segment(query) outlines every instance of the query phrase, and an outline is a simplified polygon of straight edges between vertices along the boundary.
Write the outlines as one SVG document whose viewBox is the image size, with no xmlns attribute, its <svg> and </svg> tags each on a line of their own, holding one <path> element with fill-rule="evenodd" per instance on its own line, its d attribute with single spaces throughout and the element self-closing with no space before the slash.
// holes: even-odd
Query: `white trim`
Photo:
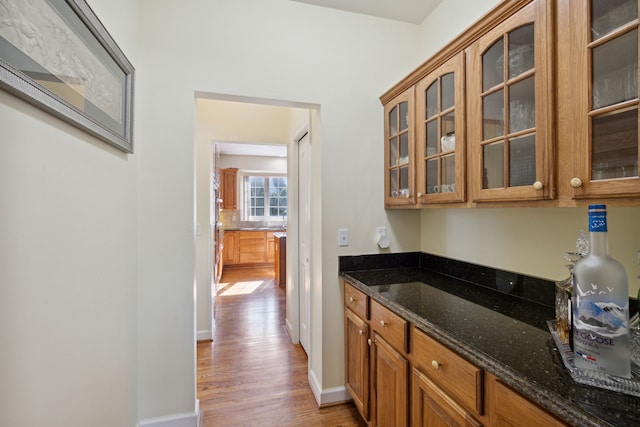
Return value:
<svg viewBox="0 0 640 427">
<path fill-rule="evenodd" d="M 201 331 L 197 331 L 197 341 L 209 341 L 213 340 L 214 332 L 215 331 L 209 330 L 199 330 Z"/>
<path fill-rule="evenodd" d="M 286 329 L 287 332 L 292 343 L 293 344 L 299 344 L 299 342 L 298 338 L 294 337 L 294 331 L 293 326 L 289 319 L 285 319 Z"/>
<path fill-rule="evenodd" d="M 200 427 L 200 417 L 199 400 L 195 399 L 195 410 L 191 412 L 187 412 L 163 417 L 158 417 L 140 421 L 137 426 L 140 427 Z"/>
<path fill-rule="evenodd" d="M 309 124 L 310 123 L 306 122 L 296 131 L 292 137 L 292 141 L 297 144 L 301 141 L 303 137 L 309 133 Z"/>
<path fill-rule="evenodd" d="M 335 387 L 322 390 L 312 370 L 309 370 L 308 376 L 308 380 L 317 403 L 320 407 L 352 400 L 352 398 L 344 386 Z"/>
</svg>

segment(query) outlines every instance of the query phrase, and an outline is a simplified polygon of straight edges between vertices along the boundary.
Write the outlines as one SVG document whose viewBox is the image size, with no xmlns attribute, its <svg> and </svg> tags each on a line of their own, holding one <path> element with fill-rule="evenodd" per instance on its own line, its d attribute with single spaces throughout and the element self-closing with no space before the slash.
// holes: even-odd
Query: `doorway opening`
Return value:
<svg viewBox="0 0 640 427">
<path fill-rule="evenodd" d="M 307 256 L 300 259 L 300 229 L 302 221 L 299 210 L 299 151 L 300 133 L 304 128 L 309 145 L 312 138 L 310 122 L 319 109 L 318 105 L 197 92 L 196 97 L 196 212 L 199 231 L 196 244 L 197 272 L 197 340 L 214 339 L 216 318 L 215 302 L 220 275 L 217 267 L 226 250 L 224 246 L 219 250 L 224 238 L 218 233 L 233 222 L 236 226 L 253 218 L 244 212 L 247 196 L 241 195 L 240 208 L 221 215 L 219 195 L 220 188 L 219 169 L 236 167 L 228 161 L 239 161 L 241 154 L 230 154 L 232 149 L 248 151 L 237 167 L 241 178 L 236 187 L 240 195 L 245 188 L 241 184 L 245 176 L 262 174 L 283 175 L 287 180 L 287 197 L 286 217 L 280 221 L 286 228 L 287 249 L 286 256 L 286 329 L 294 345 L 300 342 L 301 324 L 311 310 L 310 292 L 306 293 L 308 301 L 301 301 L 300 296 L 306 294 L 300 290 L 302 282 L 300 267 L 301 259 L 306 262 L 304 273 L 311 277 L 309 271 L 313 268 L 310 250 L 306 250 Z M 259 150 L 276 150 L 286 148 L 285 171 L 272 169 L 269 165 L 284 161 L 279 155 L 260 154 Z M 202 233 L 202 224 L 209 222 L 209 233 Z M 303 331 L 310 331 L 309 319 L 303 325 Z M 309 168 L 304 167 L 309 172 L 307 186 L 313 178 Z M 250 284 L 244 284 L 242 292 L 249 292 Z M 310 354 L 310 337 L 304 349 Z M 277 225 L 265 222 L 265 229 Z M 311 151 L 308 147 L 306 158 L 310 158 Z M 305 226 L 310 233 L 310 225 Z M 261 287 L 255 286 L 254 292 Z"/>
</svg>

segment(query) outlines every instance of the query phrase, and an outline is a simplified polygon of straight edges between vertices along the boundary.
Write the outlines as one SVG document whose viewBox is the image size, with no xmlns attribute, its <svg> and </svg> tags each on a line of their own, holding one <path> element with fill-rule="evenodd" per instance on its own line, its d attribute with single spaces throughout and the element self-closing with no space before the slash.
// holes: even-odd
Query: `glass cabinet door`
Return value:
<svg viewBox="0 0 640 427">
<path fill-rule="evenodd" d="M 417 111 L 416 121 L 417 125 L 417 179 L 416 188 L 419 203 L 443 203 L 464 201 L 465 191 L 465 136 L 464 127 L 465 123 L 464 88 L 464 57 L 462 51 L 422 79 L 416 87 Z"/>
<path fill-rule="evenodd" d="M 385 106 L 385 205 L 390 206 L 399 206 L 415 204 L 414 168 L 413 107 L 413 87 L 396 98 Z"/>
<path fill-rule="evenodd" d="M 473 189 L 473 201 L 535 200 L 553 198 L 553 128 L 552 54 L 553 34 L 548 9 L 548 2 L 537 0 L 501 23 L 470 47 L 472 84 L 469 134 L 473 165 L 469 181 Z"/>
<path fill-rule="evenodd" d="M 574 189 L 574 198 L 598 196 L 597 197 L 633 195 L 640 193 L 640 182 L 638 172 L 639 151 L 638 146 L 638 0 L 611 0 L 607 1 L 583 0 L 571 5 L 577 9 L 576 30 L 579 35 L 576 48 L 577 58 L 576 70 L 585 70 L 577 76 L 576 103 L 579 110 L 577 128 L 576 176 L 571 179 L 570 184 Z"/>
</svg>

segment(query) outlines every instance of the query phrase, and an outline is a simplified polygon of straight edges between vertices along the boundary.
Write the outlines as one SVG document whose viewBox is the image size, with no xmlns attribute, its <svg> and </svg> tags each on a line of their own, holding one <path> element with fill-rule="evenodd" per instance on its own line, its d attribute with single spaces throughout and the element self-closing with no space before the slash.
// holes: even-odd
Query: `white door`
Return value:
<svg viewBox="0 0 640 427">
<path fill-rule="evenodd" d="M 310 350 L 311 288 L 311 274 L 310 267 L 311 245 L 311 145 L 309 135 L 305 134 L 298 142 L 298 156 L 299 178 L 298 193 L 299 231 L 298 255 L 299 257 L 299 282 L 300 286 L 299 293 L 300 329 L 300 342 L 308 356 Z"/>
</svg>

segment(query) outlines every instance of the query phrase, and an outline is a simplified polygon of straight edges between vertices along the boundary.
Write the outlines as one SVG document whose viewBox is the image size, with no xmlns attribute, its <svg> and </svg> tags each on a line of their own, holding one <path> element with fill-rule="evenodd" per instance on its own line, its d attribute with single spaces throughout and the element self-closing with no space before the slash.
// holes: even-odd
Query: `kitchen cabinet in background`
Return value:
<svg viewBox="0 0 640 427">
<path fill-rule="evenodd" d="M 223 261 L 225 265 L 243 266 L 248 265 L 268 265 L 274 263 L 274 233 L 279 231 L 284 232 L 286 230 L 227 230 L 224 234 Z"/>
<path fill-rule="evenodd" d="M 221 182 L 220 189 L 221 189 L 222 209 L 237 209 L 237 176 L 238 168 L 226 168 L 220 170 L 220 178 Z"/>
<path fill-rule="evenodd" d="M 225 231 L 223 237 L 223 243 L 222 256 L 224 265 L 233 265 L 239 263 L 238 241 L 239 231 Z"/>
<path fill-rule="evenodd" d="M 273 242 L 273 250 L 274 254 L 273 256 L 275 279 L 276 284 L 280 287 L 286 287 L 286 232 L 278 232 L 276 233 L 271 233 Z M 268 248 L 269 246 L 269 238 L 268 240 Z"/>
</svg>

